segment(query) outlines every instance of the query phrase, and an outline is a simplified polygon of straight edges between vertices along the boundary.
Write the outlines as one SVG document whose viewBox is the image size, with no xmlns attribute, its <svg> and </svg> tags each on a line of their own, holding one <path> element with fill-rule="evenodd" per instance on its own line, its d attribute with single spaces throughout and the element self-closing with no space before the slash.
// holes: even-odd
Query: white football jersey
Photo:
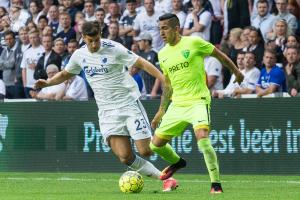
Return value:
<svg viewBox="0 0 300 200">
<path fill-rule="evenodd" d="M 90 85 L 93 91 L 99 110 L 108 110 L 122 107 L 130 104 L 138 99 L 141 95 L 136 83 L 127 70 L 138 60 L 138 56 L 118 43 L 107 39 L 101 39 L 101 45 L 99 50 L 94 53 L 90 53 L 86 45 L 75 51 L 71 57 L 69 62 L 66 67 L 65 70 L 73 74 L 79 74 L 81 70 L 83 70 Z"/>
</svg>

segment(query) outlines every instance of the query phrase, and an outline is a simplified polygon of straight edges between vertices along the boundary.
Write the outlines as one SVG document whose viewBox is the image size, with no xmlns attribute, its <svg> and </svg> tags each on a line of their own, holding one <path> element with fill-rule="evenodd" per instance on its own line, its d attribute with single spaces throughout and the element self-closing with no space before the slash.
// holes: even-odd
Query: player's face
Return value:
<svg viewBox="0 0 300 200">
<path fill-rule="evenodd" d="M 160 35 L 164 42 L 167 43 L 173 44 L 175 42 L 176 38 L 177 30 L 176 28 L 172 28 L 169 24 L 169 20 L 164 20 L 159 22 Z"/>
<path fill-rule="evenodd" d="M 86 43 L 88 48 L 91 53 L 97 52 L 99 50 L 100 46 L 100 34 L 97 35 L 92 37 L 87 35 L 84 35 L 83 38 L 85 42 Z"/>
</svg>

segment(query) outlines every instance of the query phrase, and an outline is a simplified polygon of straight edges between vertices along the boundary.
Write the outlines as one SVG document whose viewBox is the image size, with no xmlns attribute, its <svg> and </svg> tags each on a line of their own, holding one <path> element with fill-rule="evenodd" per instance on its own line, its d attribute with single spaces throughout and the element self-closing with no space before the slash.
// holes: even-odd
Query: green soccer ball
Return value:
<svg viewBox="0 0 300 200">
<path fill-rule="evenodd" d="M 119 180 L 119 184 L 120 190 L 124 193 L 138 193 L 142 191 L 144 185 L 144 181 L 143 178 L 138 172 L 134 171 L 128 171 L 123 174 L 122 175 Z"/>
</svg>

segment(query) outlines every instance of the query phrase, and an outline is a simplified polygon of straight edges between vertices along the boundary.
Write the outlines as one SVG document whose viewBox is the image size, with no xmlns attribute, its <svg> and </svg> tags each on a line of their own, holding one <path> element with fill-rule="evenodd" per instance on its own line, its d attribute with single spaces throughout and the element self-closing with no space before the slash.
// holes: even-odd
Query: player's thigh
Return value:
<svg viewBox="0 0 300 200">
<path fill-rule="evenodd" d="M 136 145 L 138 151 L 140 155 L 145 156 L 149 156 L 153 153 L 152 152 L 149 145 L 151 140 L 151 138 L 146 138 L 144 139 L 136 140 L 134 141 Z"/>
<path fill-rule="evenodd" d="M 209 104 L 197 103 L 199 104 L 195 104 L 188 109 L 187 112 L 187 113 L 189 117 L 189 124 L 190 122 L 193 126 L 194 131 L 197 139 L 205 138 L 209 136 L 210 124 L 210 106 Z"/>
<path fill-rule="evenodd" d="M 155 136 L 162 139 L 161 143 L 164 140 L 171 140 L 173 136 L 174 137 L 181 135 L 185 129 L 188 125 L 186 118 L 185 112 L 186 112 L 184 107 L 180 107 L 174 106 L 171 104 L 163 117 L 161 122 L 159 126 L 155 131 Z"/>
<path fill-rule="evenodd" d="M 129 106 L 127 111 L 128 115 L 126 122 L 127 129 L 131 137 L 134 141 L 143 140 L 147 141 L 151 138 L 152 132 L 147 115 L 142 105 L 138 100 L 136 103 Z"/>
<path fill-rule="evenodd" d="M 125 163 L 130 161 L 134 158 L 133 153 L 130 138 L 127 136 L 112 135 L 108 137 L 108 141 L 111 148 L 113 152 L 120 160 L 120 161 Z"/>
</svg>

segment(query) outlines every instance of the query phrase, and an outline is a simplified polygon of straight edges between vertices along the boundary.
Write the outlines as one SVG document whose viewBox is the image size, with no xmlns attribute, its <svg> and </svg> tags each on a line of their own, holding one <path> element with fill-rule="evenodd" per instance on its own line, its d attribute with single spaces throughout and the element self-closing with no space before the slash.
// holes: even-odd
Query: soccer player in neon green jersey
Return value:
<svg viewBox="0 0 300 200">
<path fill-rule="evenodd" d="M 210 105 L 211 99 L 209 90 L 206 84 L 206 75 L 203 60 L 205 56 L 214 56 L 225 66 L 229 68 L 236 76 L 236 82 L 241 83 L 243 80 L 243 76 L 233 62 L 223 53 L 216 48 L 210 43 L 205 41 L 199 37 L 181 36 L 179 21 L 176 15 L 172 14 L 164 14 L 159 19 L 160 34 L 166 45 L 158 54 L 160 65 L 165 77 L 165 89 L 162 98 L 163 103 L 161 105 L 151 124 L 153 128 L 156 128 L 154 136 L 150 144 L 151 149 L 171 164 L 163 172 L 160 178 L 163 180 L 169 178 L 178 170 L 186 166 L 186 161 L 177 154 L 168 143 L 172 138 L 181 135 L 188 124 L 192 123 L 199 149 L 203 152 L 204 158 L 209 174 L 211 181 L 211 193 L 223 193 L 220 181 L 219 172 L 219 168 L 216 154 L 212 146 L 209 138 L 210 122 Z M 172 102 L 169 106 L 167 112 L 165 112 L 172 96 Z M 157 129 L 157 124 L 161 121 L 160 125 Z"/>
</svg>

